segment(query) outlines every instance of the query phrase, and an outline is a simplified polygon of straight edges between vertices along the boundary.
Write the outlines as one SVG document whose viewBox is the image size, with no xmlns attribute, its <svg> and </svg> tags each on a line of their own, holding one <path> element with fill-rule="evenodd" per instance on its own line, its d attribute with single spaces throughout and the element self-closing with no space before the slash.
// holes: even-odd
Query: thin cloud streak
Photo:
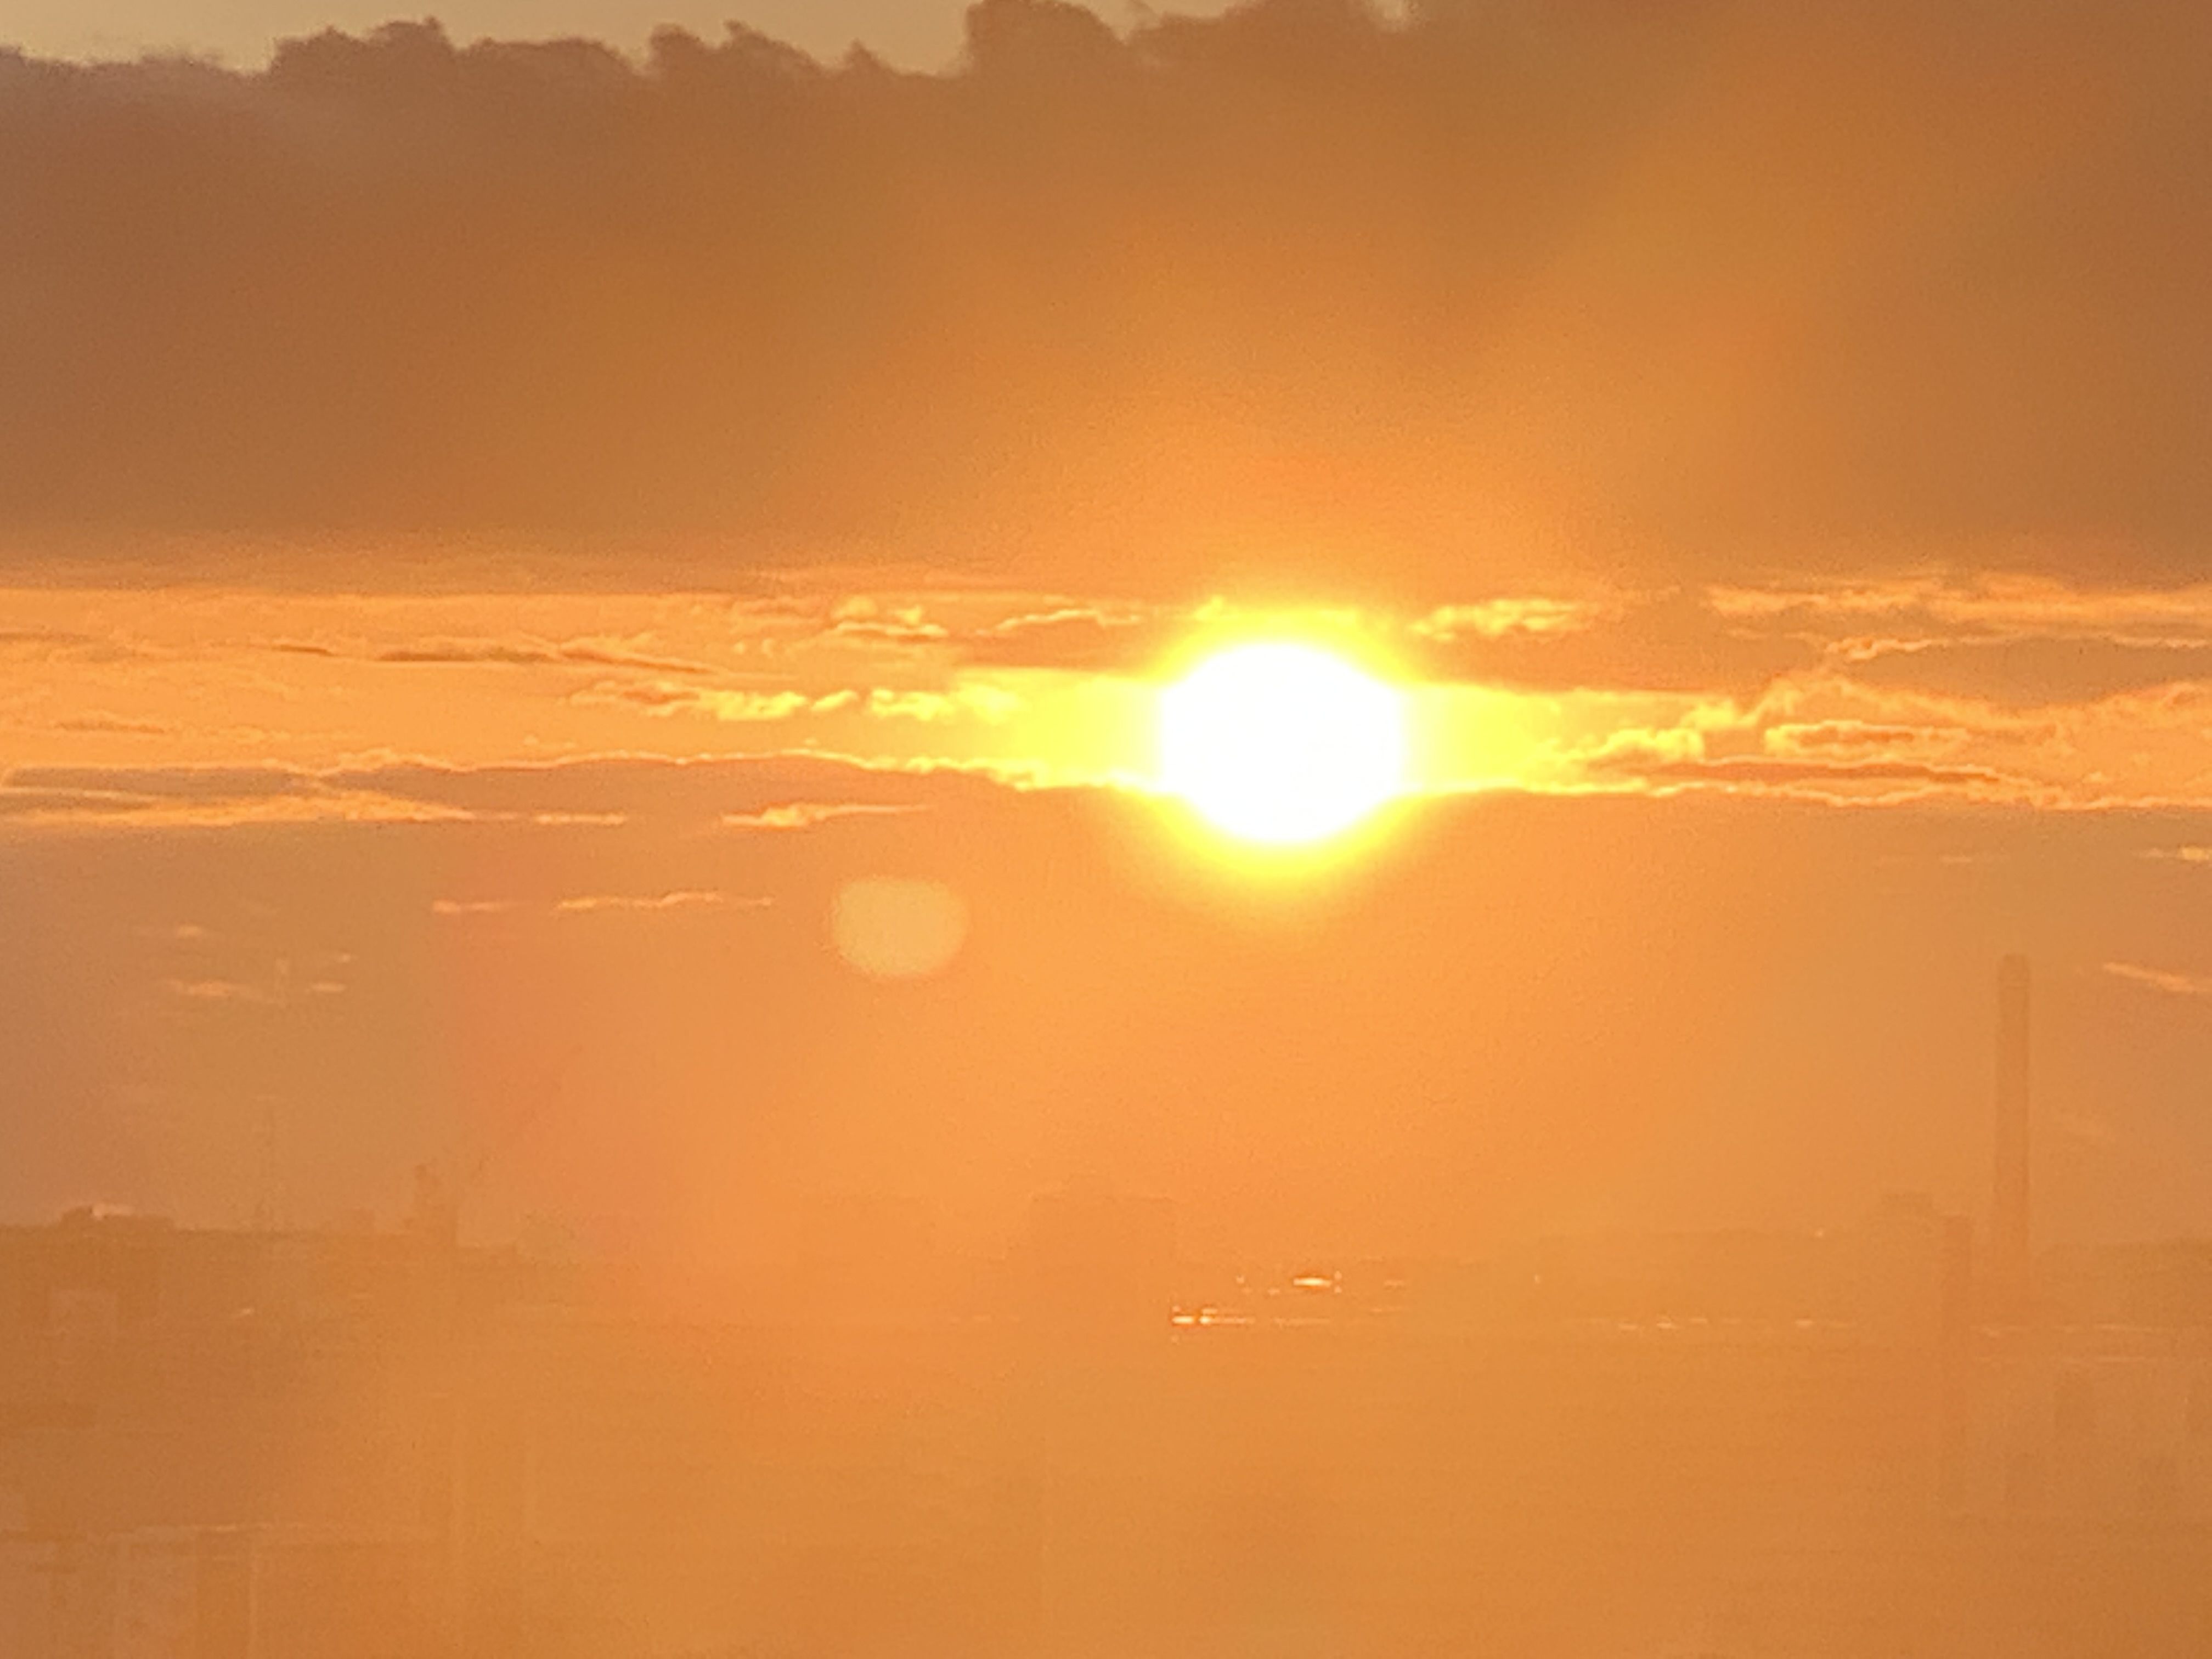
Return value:
<svg viewBox="0 0 2212 1659">
<path fill-rule="evenodd" d="M 322 823 L 527 825 L 544 829 L 612 831 L 651 823 L 772 831 L 801 831 L 845 816 L 903 815 L 1024 784 L 988 767 L 921 763 L 887 766 L 817 753 L 702 759 L 634 754 L 477 767 L 413 762 L 311 773 L 287 769 L 19 769 L 0 779 L 0 818 L 40 827 L 82 823 L 171 828 L 228 828 Z"/>
<path fill-rule="evenodd" d="M 678 890 L 654 895 L 592 895 L 565 897 L 555 901 L 551 908 L 554 915 L 575 915 L 606 912 L 649 914 L 685 910 L 765 908 L 774 902 L 767 897 L 735 897 L 717 890 Z"/>
<path fill-rule="evenodd" d="M 2212 998 L 2212 976 L 2155 969 L 2123 962 L 2106 962 L 2100 965 L 2103 973 L 2132 984 L 2173 996 L 2201 999 Z"/>
<path fill-rule="evenodd" d="M 849 802 L 795 802 L 772 805 L 753 812 L 721 814 L 717 823 L 726 830 L 777 830 L 809 828 L 841 818 L 908 816 L 929 810 L 926 805 Z"/>
<path fill-rule="evenodd" d="M 514 898 L 434 899 L 428 904 L 429 914 L 441 918 L 459 919 L 530 914 L 556 917 L 605 915 L 648 915 L 702 911 L 744 911 L 769 908 L 775 901 L 763 896 L 735 896 L 718 890 L 676 889 L 649 894 L 584 894 L 540 900 Z"/>
</svg>

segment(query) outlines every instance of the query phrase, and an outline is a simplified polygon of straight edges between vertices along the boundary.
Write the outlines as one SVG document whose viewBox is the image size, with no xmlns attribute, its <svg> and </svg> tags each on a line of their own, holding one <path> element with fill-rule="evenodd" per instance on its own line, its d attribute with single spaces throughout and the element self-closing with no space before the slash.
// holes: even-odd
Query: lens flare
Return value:
<svg viewBox="0 0 2212 1659">
<path fill-rule="evenodd" d="M 922 979 L 936 975 L 949 965 L 966 939 L 969 923 L 968 908 L 957 892 L 939 882 L 872 877 L 846 884 L 837 893 L 831 909 L 831 939 L 838 953 L 851 968 L 871 978 L 892 981 Z"/>
</svg>

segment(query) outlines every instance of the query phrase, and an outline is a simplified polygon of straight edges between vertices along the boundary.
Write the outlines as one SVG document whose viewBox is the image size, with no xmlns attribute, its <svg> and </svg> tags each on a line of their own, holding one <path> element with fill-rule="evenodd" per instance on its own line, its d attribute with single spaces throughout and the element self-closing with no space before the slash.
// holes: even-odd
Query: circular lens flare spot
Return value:
<svg viewBox="0 0 2212 1659">
<path fill-rule="evenodd" d="M 849 882 L 839 890 L 831 905 L 831 939 L 840 957 L 859 973 L 880 980 L 913 980 L 933 975 L 946 968 L 962 947 L 968 931 L 968 909 L 960 895 L 941 883 L 917 879 L 873 878 Z"/>
<path fill-rule="evenodd" d="M 1405 717 L 1399 692 L 1329 652 L 1302 644 L 1268 641 L 1235 647 L 1207 659 L 1160 695 L 1161 783 L 1218 828 L 1249 842 L 1286 846 L 1315 842 L 1347 829 L 1402 791 L 1406 762 Z"/>
</svg>

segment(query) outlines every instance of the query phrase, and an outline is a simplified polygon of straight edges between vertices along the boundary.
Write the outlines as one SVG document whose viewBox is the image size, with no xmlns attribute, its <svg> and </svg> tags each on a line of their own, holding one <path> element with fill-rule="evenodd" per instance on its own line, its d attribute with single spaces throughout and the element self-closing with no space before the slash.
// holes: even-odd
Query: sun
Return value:
<svg viewBox="0 0 2212 1659">
<path fill-rule="evenodd" d="M 1406 744 L 1403 703 L 1399 691 L 1325 649 L 1294 642 L 1258 642 L 1235 647 L 1208 657 L 1159 695 L 1160 782 L 1218 829 L 1249 842 L 1285 847 L 1316 842 L 1352 827 L 1401 792 L 1404 781 Z"/>
</svg>

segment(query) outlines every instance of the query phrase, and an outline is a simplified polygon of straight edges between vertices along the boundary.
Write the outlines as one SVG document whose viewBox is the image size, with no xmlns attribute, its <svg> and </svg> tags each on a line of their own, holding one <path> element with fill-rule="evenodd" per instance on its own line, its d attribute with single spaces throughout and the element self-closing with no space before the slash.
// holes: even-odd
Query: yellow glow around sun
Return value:
<svg viewBox="0 0 2212 1659">
<path fill-rule="evenodd" d="M 1405 714 L 1400 692 L 1324 649 L 1289 642 L 1261 642 L 1231 647 L 1209 658 L 1159 695 L 1161 782 L 1216 827 L 1250 842 L 1285 846 L 1314 842 L 1349 828 L 1401 791 L 1406 767 Z"/>
</svg>

